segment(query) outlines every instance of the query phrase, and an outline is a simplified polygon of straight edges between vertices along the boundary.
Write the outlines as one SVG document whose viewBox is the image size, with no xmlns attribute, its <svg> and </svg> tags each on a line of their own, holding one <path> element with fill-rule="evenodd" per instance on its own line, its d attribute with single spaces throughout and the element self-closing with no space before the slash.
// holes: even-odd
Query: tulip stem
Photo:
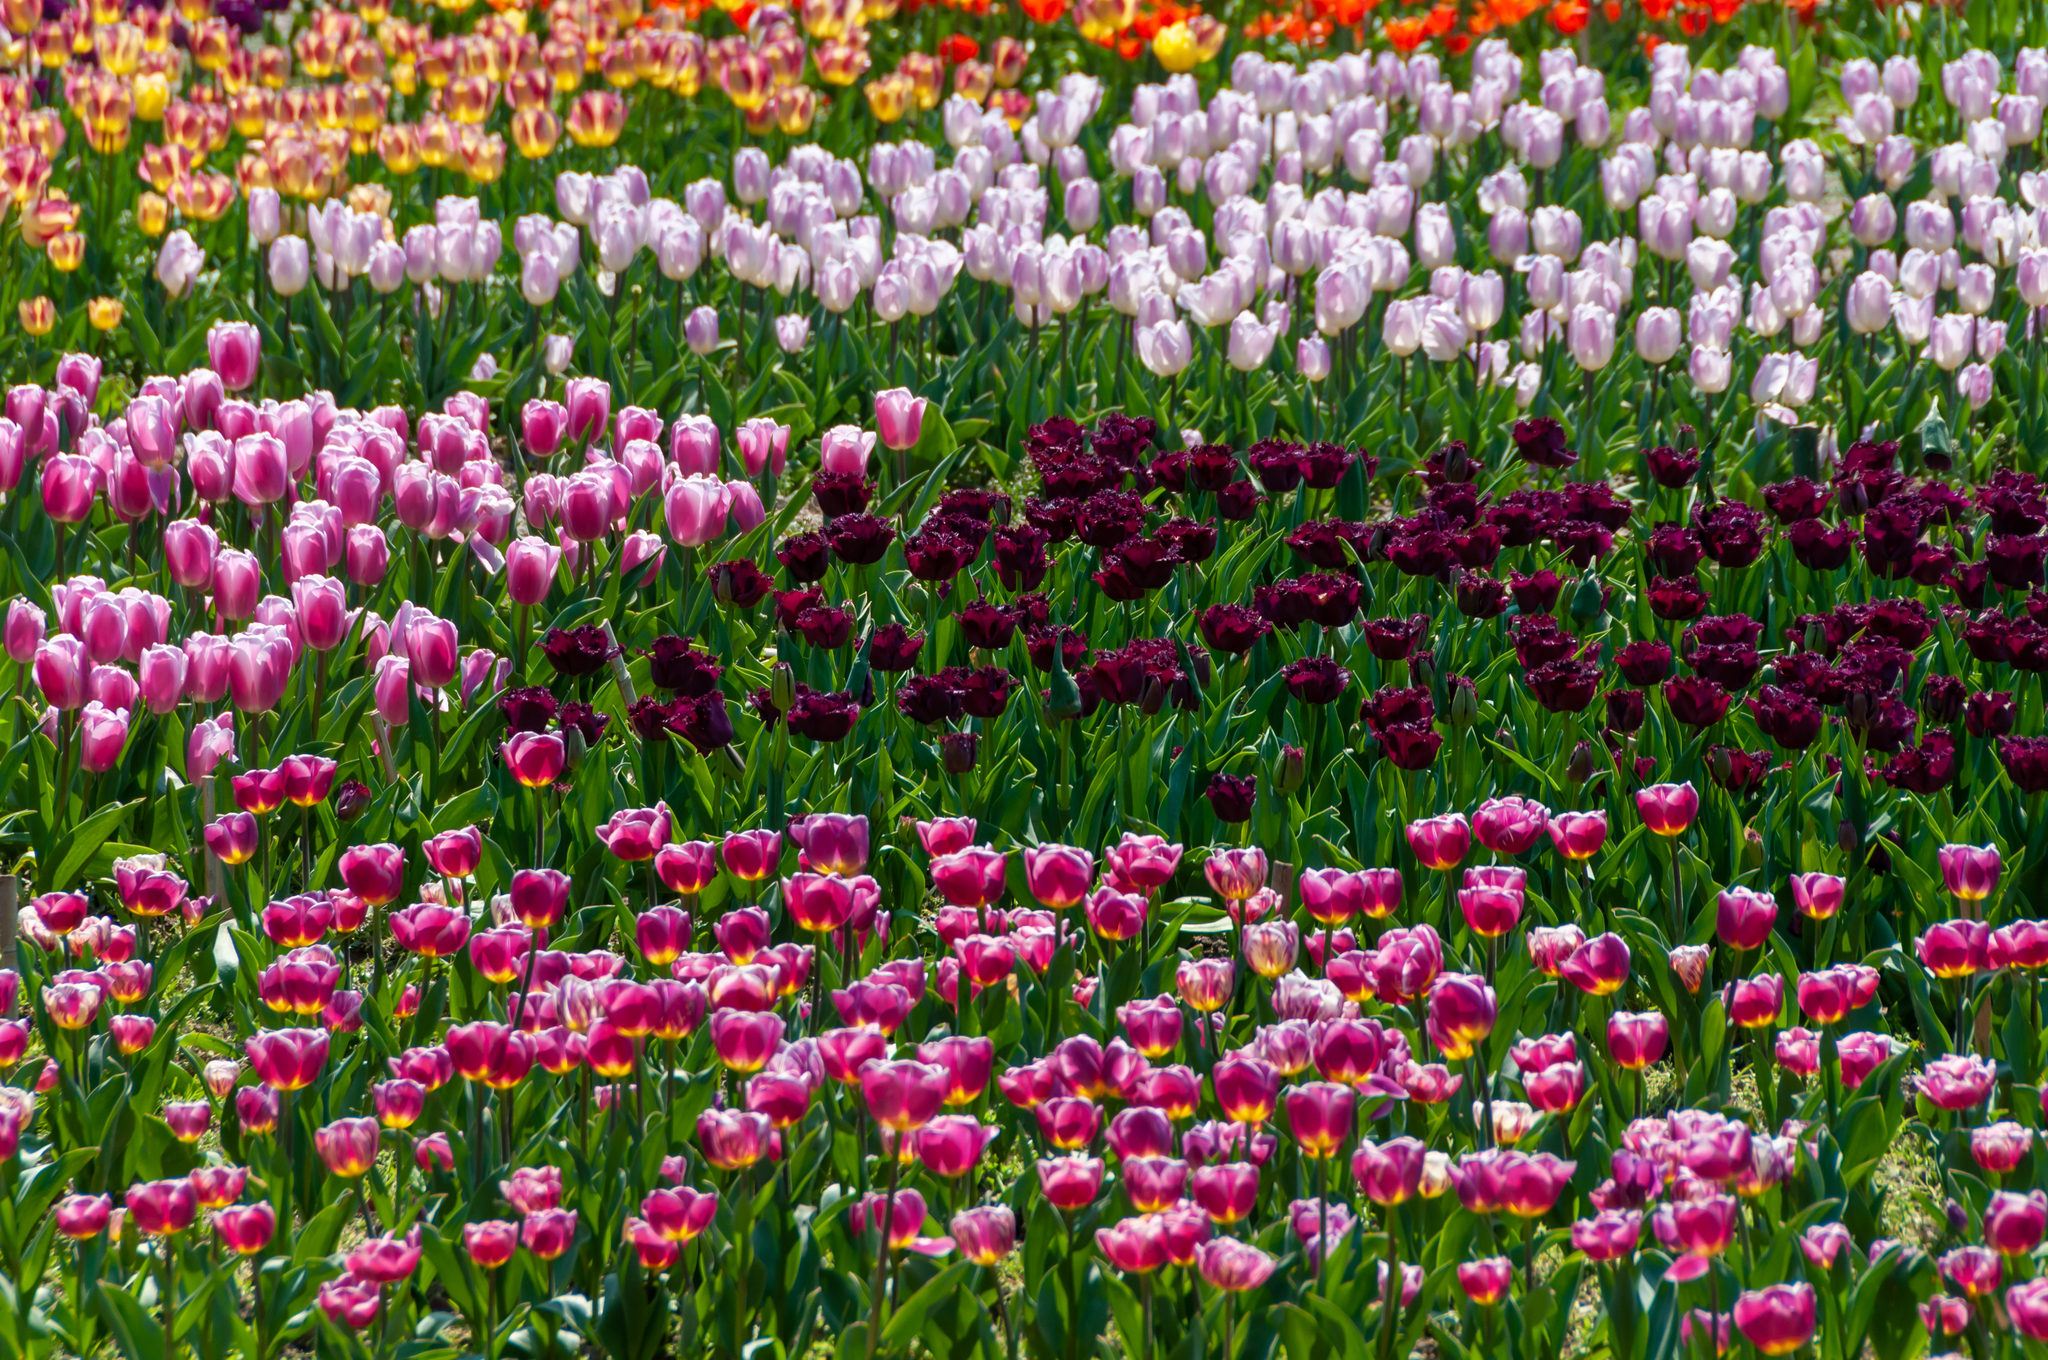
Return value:
<svg viewBox="0 0 2048 1360">
<path fill-rule="evenodd" d="M 164 1360 L 175 1360 L 176 1347 L 175 1326 L 177 1312 L 176 1301 L 176 1278 L 174 1257 L 175 1237 L 167 1232 L 160 1240 L 164 1318 Z"/>
<path fill-rule="evenodd" d="M 871 1301 L 867 1356 L 872 1360 L 879 1354 L 882 1329 L 886 1318 L 886 1290 L 889 1256 L 889 1235 L 894 1216 L 894 1205 L 901 1165 L 900 1157 L 884 1144 L 883 1155 L 888 1163 L 887 1189 L 879 1207 L 870 1216 L 870 1226 L 879 1236 Z M 743 1278 L 739 1287 L 744 1290 Z"/>
<path fill-rule="evenodd" d="M 1153 1349 L 1153 1339 L 1151 1273 L 1148 1271 L 1139 1275 L 1139 1285 L 1142 1319 L 1141 1360 L 1151 1360 Z"/>
<path fill-rule="evenodd" d="M 1398 1325 L 1400 1268 L 1397 1251 L 1396 1206 L 1390 1204 L 1386 1208 L 1386 1231 L 1385 1280 L 1383 1284 L 1382 1313 L 1378 1342 L 1379 1355 L 1385 1360 L 1392 1356 L 1395 1331 Z"/>
</svg>

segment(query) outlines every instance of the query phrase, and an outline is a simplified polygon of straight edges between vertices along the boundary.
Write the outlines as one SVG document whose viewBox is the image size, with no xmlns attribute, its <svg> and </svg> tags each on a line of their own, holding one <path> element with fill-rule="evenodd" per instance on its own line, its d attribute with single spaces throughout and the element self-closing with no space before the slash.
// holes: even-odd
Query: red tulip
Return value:
<svg viewBox="0 0 2048 1360">
<path fill-rule="evenodd" d="M 501 755 L 507 769 L 518 783 L 528 788 L 544 788 L 554 783 L 565 768 L 567 753 L 563 739 L 555 733 L 518 732 L 501 744 Z"/>
<path fill-rule="evenodd" d="M 686 1186 L 679 1186 L 673 1189 L 658 1189 L 646 1196 L 640 1205 L 642 1217 L 663 1237 L 673 1242 L 689 1243 L 714 1222 L 719 1201 L 716 1191 L 699 1192 Z"/>
<path fill-rule="evenodd" d="M 552 1208 L 525 1215 L 521 1227 L 521 1242 L 533 1256 L 542 1261 L 552 1261 L 564 1255 L 575 1242 L 577 1230 L 577 1213 L 574 1209 Z"/>
<path fill-rule="evenodd" d="M 1737 886 L 1720 893 L 1717 898 L 1716 933 L 1722 943 L 1735 950 L 1742 951 L 1760 948 L 1768 941 L 1775 924 L 1777 905 L 1772 895 Z"/>
<path fill-rule="evenodd" d="M 1023 853 L 1027 886 L 1033 897 L 1045 906 L 1057 911 L 1070 907 L 1081 901 L 1094 874 L 1095 858 L 1090 852 L 1079 847 L 1054 844 L 1042 844 L 1026 848 Z"/>
<path fill-rule="evenodd" d="M 1484 801 L 1471 817 L 1471 831 L 1485 848 L 1497 855 L 1516 856 L 1527 852 L 1544 833 L 1550 814 L 1541 802 L 1517 796 L 1508 796 Z"/>
<path fill-rule="evenodd" d="M 951 1036 L 920 1045 L 917 1055 L 923 1063 L 942 1067 L 948 1072 L 948 1085 L 945 1101 L 946 1105 L 966 1105 L 978 1099 L 990 1081 L 994 1056 L 994 1043 L 987 1037 Z"/>
<path fill-rule="evenodd" d="M 976 819 L 969 817 L 939 817 L 929 821 L 915 821 L 915 830 L 921 846 L 929 857 L 935 858 L 962 850 L 973 843 L 977 826 Z"/>
<path fill-rule="evenodd" d="M 764 830 L 727 833 L 722 843 L 721 856 L 728 872 L 741 882 L 758 882 L 772 875 L 776 870 L 780 857 L 781 837 L 779 832 Z"/>
<path fill-rule="evenodd" d="M 876 1060 L 865 1065 L 860 1072 L 862 1091 L 870 1116 L 879 1124 L 900 1134 L 920 1129 L 935 1116 L 944 1101 L 950 1086 L 950 1074 L 946 1068 L 919 1062 Z"/>
<path fill-rule="evenodd" d="M 869 828 L 866 816 L 831 813 L 818 813 L 794 819 L 788 824 L 788 832 L 799 847 L 808 869 L 845 876 L 861 874 L 869 858 Z"/>
<path fill-rule="evenodd" d="M 315 1143 L 317 1152 L 331 1175 L 352 1179 L 366 1174 L 377 1159 L 381 1134 L 379 1123 L 373 1118 L 351 1118 L 339 1120 L 315 1131 Z"/>
<path fill-rule="evenodd" d="M 464 1224 L 462 1231 L 462 1240 L 465 1251 L 473 1263 L 484 1269 L 495 1269 L 507 1263 L 516 1250 L 518 1239 L 518 1225 L 506 1220 L 488 1220 Z"/>
<path fill-rule="evenodd" d="M 1229 1292 L 1242 1292 L 1258 1288 L 1270 1278 L 1277 1264 L 1271 1256 L 1256 1247 L 1229 1237 L 1219 1237 L 1204 1243 L 1195 1250 L 1196 1264 L 1203 1280 L 1212 1287 Z"/>
<path fill-rule="evenodd" d="M 1681 835 L 1689 828 L 1697 814 L 1699 802 L 1697 791 L 1690 782 L 1680 784 L 1664 784 L 1649 786 L 1636 793 L 1636 804 L 1645 826 L 1654 834 L 1670 837 Z"/>
<path fill-rule="evenodd" d="M 706 1161 L 719 1170 L 738 1170 L 755 1164 L 771 1155 L 773 1131 L 766 1117 L 758 1114 L 733 1110 L 711 1109 L 699 1114 L 696 1127 L 698 1139 Z"/>
<path fill-rule="evenodd" d="M 1628 947 L 1618 935 L 1607 933 L 1590 939 L 1576 949 L 1560 967 L 1560 975 L 1588 995 L 1603 996 L 1619 991 L 1629 977 L 1631 962 Z"/>
<path fill-rule="evenodd" d="M 1734 1325 L 1763 1355 L 1788 1354 L 1806 1345 L 1816 1331 L 1816 1294 L 1811 1284 L 1775 1284 L 1763 1290 L 1744 1291 L 1736 1300 L 1733 1311 Z"/>
<path fill-rule="evenodd" d="M 2001 868 L 2001 857 L 1995 844 L 1980 846 L 1945 844 L 1938 849 L 1938 861 L 1945 887 L 1953 896 L 1963 901 L 1979 901 L 1987 898 L 1997 889 Z"/>
<path fill-rule="evenodd" d="M 1240 902 L 1250 898 L 1265 887 L 1268 875 L 1268 860 L 1264 851 L 1256 847 L 1222 849 L 1212 853 L 1204 865 L 1205 877 L 1213 890 L 1228 902 Z"/>
<path fill-rule="evenodd" d="M 74 1194 L 66 1197 L 56 1205 L 53 1217 L 58 1232 L 71 1239 L 81 1241 L 90 1239 L 106 1229 L 111 1219 L 112 1203 L 110 1196 Z"/>
<path fill-rule="evenodd" d="M 1098 1158 L 1076 1153 L 1061 1157 L 1037 1159 L 1036 1168 L 1042 1192 L 1054 1207 L 1062 1210 L 1075 1211 L 1092 1203 L 1100 1187 L 1104 1172 L 1104 1163 Z"/>
<path fill-rule="evenodd" d="M 1608 822 L 1606 811 L 1564 812 L 1552 814 L 1547 825 L 1548 833 L 1557 851 L 1570 861 L 1587 861 L 1603 847 L 1608 833 Z"/>
<path fill-rule="evenodd" d="M 1641 1070 L 1659 1061 L 1666 1050 L 1669 1040 L 1669 1023 L 1660 1011 L 1617 1012 L 1609 1017 L 1607 1035 L 1610 1055 L 1617 1065 L 1627 1070 Z"/>
<path fill-rule="evenodd" d="M 1096 1231 L 1095 1239 L 1098 1251 L 1112 1267 L 1126 1274 L 1148 1273 L 1168 1263 L 1168 1258 L 1163 1227 L 1149 1217 L 1137 1217 Z"/>
<path fill-rule="evenodd" d="M 1846 880 L 1840 876 L 1815 872 L 1791 875 L 1790 883 L 1795 909 L 1811 919 L 1824 920 L 1831 918 L 1839 911 L 1845 898 Z"/>
<path fill-rule="evenodd" d="M 1451 813 L 1412 821 L 1406 828 L 1407 839 L 1421 866 L 1428 870 L 1447 870 L 1457 866 L 1469 850 L 1472 838 L 1472 827 L 1463 813 Z"/>
<path fill-rule="evenodd" d="M 1506 1257 L 1495 1257 L 1458 1264 L 1457 1276 L 1460 1287 L 1471 1301 L 1482 1306 L 1492 1306 L 1506 1296 L 1514 1277 L 1514 1266 Z"/>
<path fill-rule="evenodd" d="M 239 1255 L 254 1255 L 264 1251 L 273 1239 L 276 1226 L 276 1214 L 269 1202 L 259 1202 L 254 1205 L 218 1208 L 213 1216 L 214 1226 L 223 1244 Z"/>
<path fill-rule="evenodd" d="M 260 1032 L 244 1040 L 244 1050 L 256 1079 L 272 1091 L 296 1091 L 311 1085 L 318 1076 L 328 1056 L 329 1036 L 324 1029 L 288 1029 Z"/>
<path fill-rule="evenodd" d="M 197 1218 L 198 1204 L 196 1196 L 187 1180 L 181 1178 L 138 1183 L 129 1187 L 124 1196 L 124 1203 L 129 1217 L 140 1231 L 153 1236 L 170 1236 L 190 1228 Z"/>
</svg>

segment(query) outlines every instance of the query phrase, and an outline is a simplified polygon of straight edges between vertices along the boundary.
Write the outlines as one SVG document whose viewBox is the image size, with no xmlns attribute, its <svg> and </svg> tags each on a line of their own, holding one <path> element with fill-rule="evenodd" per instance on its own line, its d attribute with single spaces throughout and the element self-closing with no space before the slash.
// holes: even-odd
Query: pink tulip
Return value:
<svg viewBox="0 0 2048 1360">
<path fill-rule="evenodd" d="M 254 384 L 260 363 L 261 347 L 260 334 L 254 325 L 244 322 L 215 322 L 207 333 L 208 364 L 218 376 L 221 386 L 232 392 L 242 391 Z"/>
<path fill-rule="evenodd" d="M 926 399 L 914 396 L 907 388 L 893 388 L 875 394 L 875 415 L 880 441 L 890 450 L 907 450 L 916 446 L 920 440 L 927 404 Z"/>
<path fill-rule="evenodd" d="M 202 591 L 212 586 L 216 559 L 220 551 L 220 536 L 211 526 L 195 520 L 178 520 L 166 525 L 163 538 L 166 566 L 171 577 L 179 586 Z"/>
<path fill-rule="evenodd" d="M 670 482 L 664 498 L 664 515 L 670 538 L 685 548 L 701 547 L 715 540 L 725 532 L 728 513 L 732 500 L 731 487 L 712 476 L 678 476 Z"/>
</svg>

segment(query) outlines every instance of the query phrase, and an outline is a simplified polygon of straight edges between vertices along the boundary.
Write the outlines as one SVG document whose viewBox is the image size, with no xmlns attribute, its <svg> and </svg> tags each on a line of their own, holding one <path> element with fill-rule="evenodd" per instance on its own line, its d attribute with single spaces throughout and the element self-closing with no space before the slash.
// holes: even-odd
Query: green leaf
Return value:
<svg viewBox="0 0 2048 1360">
<path fill-rule="evenodd" d="M 162 1325 L 141 1304 L 126 1287 L 102 1280 L 97 1291 L 100 1311 L 120 1351 L 123 1360 L 161 1360 L 165 1353 Z"/>
</svg>

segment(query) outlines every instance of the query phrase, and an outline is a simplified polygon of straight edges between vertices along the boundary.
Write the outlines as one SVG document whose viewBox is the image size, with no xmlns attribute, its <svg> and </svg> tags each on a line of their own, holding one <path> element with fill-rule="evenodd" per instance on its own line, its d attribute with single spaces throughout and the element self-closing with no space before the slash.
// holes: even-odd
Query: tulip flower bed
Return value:
<svg viewBox="0 0 2048 1360">
<path fill-rule="evenodd" d="M 2048 34 L 2033 11 L 1550 5 L 1186 9 L 1165 4 L 600 6 L 39 5 L 0 0 L 0 204 L 10 205 L 1 378 L 0 847 L 0 1357 L 696 1358 L 1277 1359 L 2048 1356 L 2048 1041 L 2038 990 L 2048 959 L 2048 494 L 2040 480 L 2048 180 L 2036 169 Z"/>
</svg>

